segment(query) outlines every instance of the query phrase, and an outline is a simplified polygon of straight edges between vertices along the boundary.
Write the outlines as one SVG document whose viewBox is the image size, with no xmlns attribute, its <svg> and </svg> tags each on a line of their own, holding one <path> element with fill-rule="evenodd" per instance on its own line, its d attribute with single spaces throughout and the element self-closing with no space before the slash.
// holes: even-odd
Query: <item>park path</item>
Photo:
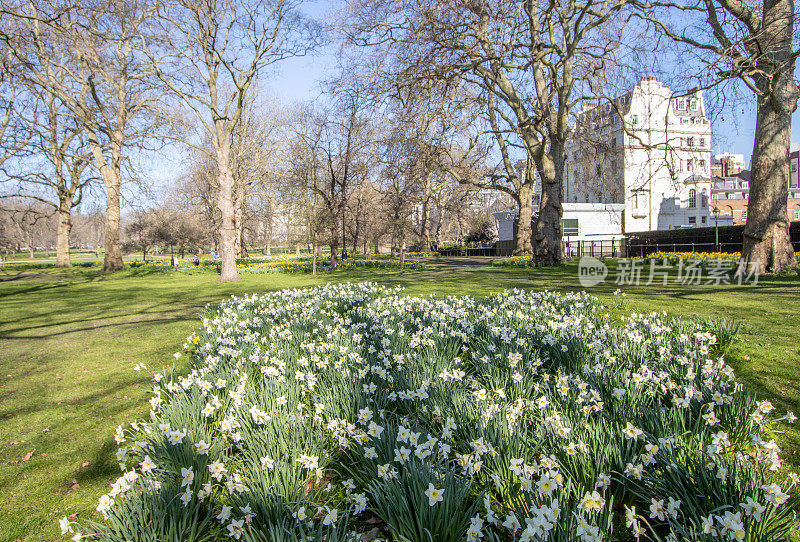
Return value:
<svg viewBox="0 0 800 542">
<path fill-rule="evenodd" d="M 470 256 L 468 257 L 441 257 L 421 258 L 420 261 L 432 267 L 461 269 L 467 269 L 476 267 L 489 265 L 497 257 L 489 256 Z"/>
</svg>

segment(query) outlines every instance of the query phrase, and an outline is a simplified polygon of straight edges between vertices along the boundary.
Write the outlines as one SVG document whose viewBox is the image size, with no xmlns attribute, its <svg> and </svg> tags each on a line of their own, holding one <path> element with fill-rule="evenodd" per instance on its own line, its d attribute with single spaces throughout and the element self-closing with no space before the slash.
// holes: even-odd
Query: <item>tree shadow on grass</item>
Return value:
<svg viewBox="0 0 800 542">
<path fill-rule="evenodd" d="M 81 485 L 98 482 L 104 480 L 109 480 L 118 477 L 122 474 L 118 463 L 116 459 L 116 444 L 112 437 L 108 437 L 98 446 L 94 447 L 94 454 L 89 460 L 89 464 L 86 468 L 81 468 L 75 473 L 63 480 L 62 485 L 68 488 L 71 486 L 73 478 Z"/>
</svg>

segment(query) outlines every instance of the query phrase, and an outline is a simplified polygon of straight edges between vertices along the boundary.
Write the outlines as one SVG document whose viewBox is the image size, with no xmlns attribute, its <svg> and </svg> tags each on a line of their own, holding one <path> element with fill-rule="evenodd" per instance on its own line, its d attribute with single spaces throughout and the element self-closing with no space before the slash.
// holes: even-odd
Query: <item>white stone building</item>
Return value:
<svg viewBox="0 0 800 542">
<path fill-rule="evenodd" d="M 710 221 L 709 199 L 711 191 L 710 167 L 711 163 L 710 147 L 711 127 L 705 109 L 702 92 L 695 90 L 684 93 L 676 93 L 653 77 L 645 77 L 629 92 L 610 103 L 602 103 L 585 107 L 577 116 L 573 138 L 568 148 L 564 179 L 564 203 L 588 203 L 623 204 L 621 232 L 633 232 L 708 225 Z"/>
<path fill-rule="evenodd" d="M 622 224 L 624 209 L 624 205 L 607 203 L 563 203 L 562 223 L 565 241 L 602 241 L 617 240 L 623 237 Z M 517 209 L 513 209 L 506 211 L 494 213 L 497 224 L 498 236 L 500 241 L 510 241 L 514 239 L 514 231 L 517 219 Z"/>
</svg>

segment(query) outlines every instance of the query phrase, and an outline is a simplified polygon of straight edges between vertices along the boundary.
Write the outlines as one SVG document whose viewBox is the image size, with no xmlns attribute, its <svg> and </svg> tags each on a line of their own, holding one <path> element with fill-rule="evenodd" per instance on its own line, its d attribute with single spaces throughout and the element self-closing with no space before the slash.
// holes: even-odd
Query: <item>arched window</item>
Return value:
<svg viewBox="0 0 800 542">
<path fill-rule="evenodd" d="M 689 192 L 689 208 L 696 208 L 697 206 L 697 193 L 695 189 L 691 189 Z"/>
</svg>

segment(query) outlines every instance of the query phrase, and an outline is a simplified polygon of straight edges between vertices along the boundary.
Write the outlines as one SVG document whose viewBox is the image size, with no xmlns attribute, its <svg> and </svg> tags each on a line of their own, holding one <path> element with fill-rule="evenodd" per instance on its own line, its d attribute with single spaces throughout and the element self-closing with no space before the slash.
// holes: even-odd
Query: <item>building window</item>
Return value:
<svg viewBox="0 0 800 542">
<path fill-rule="evenodd" d="M 686 162 L 686 171 L 688 172 L 692 172 L 693 170 L 693 161 L 692 159 L 688 159 Z"/>
<path fill-rule="evenodd" d="M 796 161 L 792 161 L 791 164 L 791 172 L 796 172 L 797 170 L 797 163 Z"/>
<path fill-rule="evenodd" d="M 705 139 L 701 137 L 700 139 L 699 137 L 699 146 L 701 147 L 705 147 Z"/>
<path fill-rule="evenodd" d="M 698 109 L 698 100 L 696 99 L 691 99 L 690 103 L 690 107 L 692 111 L 697 111 Z"/>
<path fill-rule="evenodd" d="M 686 106 L 685 99 L 683 98 L 679 98 L 677 101 L 677 109 L 680 110 L 685 110 Z"/>
<path fill-rule="evenodd" d="M 694 216 L 690 216 L 688 219 L 690 225 L 696 225 L 696 217 Z"/>
<path fill-rule="evenodd" d="M 631 123 L 634 125 L 637 125 L 638 123 L 638 116 L 636 115 L 632 115 L 631 119 Z"/>
<path fill-rule="evenodd" d="M 697 206 L 697 195 L 696 190 L 692 189 L 689 192 L 689 208 L 696 208 Z"/>
<path fill-rule="evenodd" d="M 741 216 L 742 220 L 746 220 L 747 218 L 747 207 L 743 207 L 743 208 L 741 212 Z"/>
<path fill-rule="evenodd" d="M 794 220 L 800 220 L 800 209 L 796 209 L 795 211 L 794 209 Z"/>
<path fill-rule="evenodd" d="M 702 216 L 701 218 L 701 222 L 704 224 L 708 223 L 707 222 L 707 218 L 706 216 Z"/>
<path fill-rule="evenodd" d="M 699 168 L 701 172 L 704 172 L 706 167 L 706 163 L 704 159 L 700 159 L 699 162 Z"/>
<path fill-rule="evenodd" d="M 579 235 L 579 228 L 578 219 L 562 219 L 562 226 L 564 235 Z"/>
<path fill-rule="evenodd" d="M 707 205 L 707 195 L 704 188 L 701 194 L 700 201 L 700 206 L 704 209 Z"/>
<path fill-rule="evenodd" d="M 691 148 L 694 147 L 694 138 L 692 137 L 688 137 L 686 140 L 686 145 Z"/>
</svg>

